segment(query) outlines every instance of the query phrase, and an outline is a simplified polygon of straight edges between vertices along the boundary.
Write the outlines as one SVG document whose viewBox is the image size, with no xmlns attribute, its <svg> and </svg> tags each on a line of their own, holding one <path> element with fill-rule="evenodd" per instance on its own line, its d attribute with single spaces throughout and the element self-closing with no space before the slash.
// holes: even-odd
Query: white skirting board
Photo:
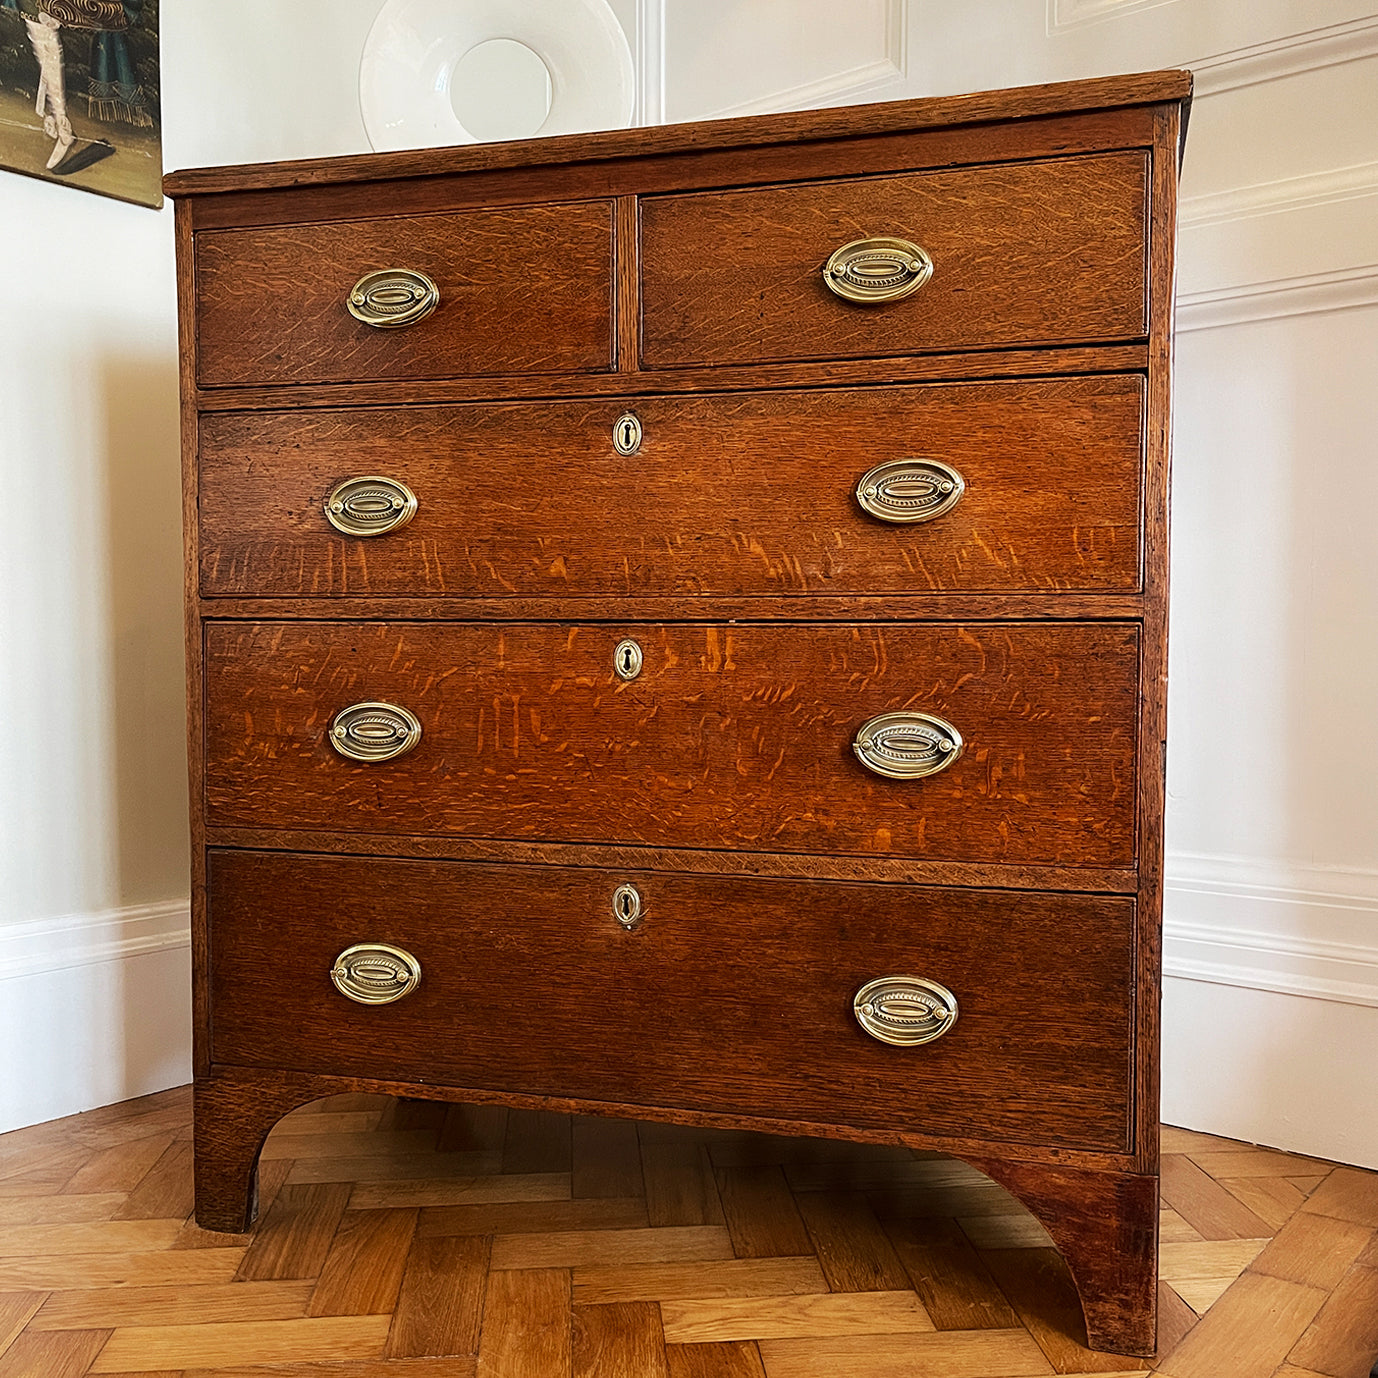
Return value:
<svg viewBox="0 0 1378 1378">
<path fill-rule="evenodd" d="M 191 1077 L 191 1031 L 188 905 L 182 901 L 0 926 L 0 1132 L 50 1120 L 186 1083 Z"/>
<path fill-rule="evenodd" d="M 1165 894 L 1162 1115 L 1166 1123 L 1378 1169 L 1378 875 L 1368 871 L 1278 866 L 1235 858 L 1170 856 Z"/>
</svg>

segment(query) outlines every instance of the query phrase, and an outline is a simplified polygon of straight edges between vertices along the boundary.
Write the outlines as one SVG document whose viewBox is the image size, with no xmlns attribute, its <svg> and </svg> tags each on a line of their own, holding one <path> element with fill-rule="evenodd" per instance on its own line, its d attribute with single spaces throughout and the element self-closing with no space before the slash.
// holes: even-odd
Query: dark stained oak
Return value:
<svg viewBox="0 0 1378 1378">
<path fill-rule="evenodd" d="M 647 367 L 912 353 L 927 350 L 1109 340 L 1145 334 L 1147 157 L 1141 153 L 1118 154 L 764 189 L 645 198 L 642 203 L 642 363 Z M 899 301 L 863 305 L 842 300 L 827 288 L 820 270 L 834 249 L 877 234 L 920 244 L 934 262 L 930 282 Z"/>
<path fill-rule="evenodd" d="M 207 624 L 206 810 L 211 825 L 322 827 L 499 837 L 913 856 L 944 860 L 1115 866 L 1132 863 L 1134 853 L 1133 762 L 1139 649 L 1137 630 L 1126 624 L 765 626 L 391 624 Z M 927 779 L 898 780 L 871 773 L 856 758 L 851 743 L 864 721 L 901 708 L 936 715 L 957 727 L 965 744 L 960 760 Z M 398 704 L 422 724 L 421 744 L 392 762 L 358 763 L 339 756 L 328 743 L 334 714 L 358 701 Z M 625 636 L 642 646 L 645 668 L 629 683 L 617 678 L 612 655 Z"/>
<path fill-rule="evenodd" d="M 537 373 L 608 369 L 612 363 L 612 207 L 607 201 L 465 212 L 411 219 L 357 220 L 340 225 L 218 231 L 198 236 L 195 253 L 200 384 L 205 387 L 264 382 L 315 383 L 373 378 L 422 378 L 528 370 Z M 352 318 L 345 303 L 354 284 L 366 273 L 389 268 L 415 269 L 435 280 L 441 303 L 431 315 L 407 327 L 378 329 Z"/>
<path fill-rule="evenodd" d="M 954 1237 L 919 1239 L 868 1202 L 789 1204 L 812 1170 L 730 1152 L 716 1165 L 693 1132 L 749 1130 L 951 1152 L 978 1164 L 1042 1219 L 1076 1280 L 1093 1350 L 1146 1354 L 1153 1345 L 1173 231 L 1190 74 L 1156 73 L 1012 91 L 522 142 L 176 174 L 187 574 L 198 1219 L 226 1232 L 252 1223 L 263 1138 L 283 1114 L 320 1096 L 379 1092 L 456 1103 L 440 1136 L 511 1177 L 520 1200 L 475 1205 L 454 1168 L 417 1195 L 399 1162 L 345 1204 L 326 1167 L 292 1177 L 276 1148 L 262 1188 L 271 1212 L 243 1263 L 268 1278 L 318 1268 L 321 1307 L 304 1323 L 388 1341 L 375 1309 L 400 1308 L 389 1352 L 481 1374 L 666 1367 L 669 1373 L 841 1371 L 864 1353 L 902 1372 L 946 1351 L 942 1333 L 836 1336 L 837 1317 L 891 1323 L 906 1273 L 958 1278 L 924 1294 L 970 1365 L 1115 1367 L 1066 1345 L 1069 1275 L 1052 1259 L 1001 1273 L 1002 1225 L 977 1215 Z M 561 1262 L 590 1249 L 597 1200 L 626 1263 L 666 1230 L 691 1251 L 738 1249 L 737 1267 L 812 1268 L 794 1312 L 832 1338 L 772 1339 L 779 1313 L 724 1332 L 685 1302 L 663 1347 L 644 1292 L 593 1291 Z M 929 1048 L 890 1049 L 859 1031 L 849 1001 L 863 978 L 941 966 L 962 999 L 959 1023 Z M 916 453 L 957 465 L 970 485 L 959 507 L 928 527 L 890 528 L 860 514 L 850 494 L 865 466 Z M 864 717 L 901 707 L 941 714 L 962 730 L 967 752 L 933 779 L 895 782 L 865 773 L 849 744 Z M 836 300 L 818 270 L 843 240 L 887 233 L 915 239 L 935 256 L 934 280 L 909 299 L 871 310 Z M 413 525 L 372 543 L 336 536 L 321 520 L 325 492 L 360 471 L 401 476 L 422 500 Z M 337 995 L 326 974 L 339 948 L 367 937 L 415 946 L 425 977 L 401 1004 L 365 1009 Z M 325 744 L 330 717 L 347 702 L 398 700 L 424 721 L 418 750 L 382 767 L 347 763 Z M 440 282 L 441 309 L 412 329 L 375 332 L 349 318 L 343 296 L 366 270 L 413 266 Z M 163 1152 L 129 1208 L 141 1220 L 185 1190 L 185 1150 Z M 647 919 L 631 934 L 615 924 L 609 892 L 623 878 L 644 891 Z M 609 427 L 625 406 L 647 422 L 640 455 L 612 457 Z M 435 1135 L 443 1120 L 413 1101 L 388 1122 L 398 1142 Z M 615 679 L 611 647 L 634 634 L 647 652 L 639 679 Z M 530 1199 L 572 1192 L 537 1239 Z M 1192 1325 L 1165 1285 L 1169 1339 Z M 353 1217 L 371 1207 L 396 1211 L 372 1235 Z M 910 1213 L 933 1209 L 933 1190 L 902 1188 Z M 958 1188 L 964 1209 L 988 1209 L 990 1193 Z M 117 1151 L 89 1171 L 124 1171 Z"/>
<path fill-rule="evenodd" d="M 633 397 L 586 403 L 542 403 L 210 415 L 200 423 L 201 588 L 206 595 L 373 596 L 429 594 L 500 598 L 518 596 L 778 595 L 977 591 L 1136 592 L 1140 573 L 1142 381 L 1131 374 L 1046 381 L 727 395 L 701 398 Z M 957 507 L 928 523 L 889 523 L 861 510 L 854 490 L 874 465 L 902 459 L 937 460 L 959 471 L 967 487 Z M 403 528 L 377 537 L 350 537 L 331 527 L 322 509 L 336 483 L 372 473 L 405 483 L 418 498 L 418 514 Z M 611 444 L 615 421 L 627 409 L 639 417 L 644 435 L 638 455 L 621 457 Z M 533 460 L 536 442 L 555 458 Z"/>
<path fill-rule="evenodd" d="M 784 1119 L 1123 1151 L 1128 1143 L 1128 1020 L 1133 903 L 1130 899 L 744 879 L 730 881 L 671 874 L 212 851 L 210 878 L 211 977 L 217 1017 L 212 1039 L 215 1063 L 328 1072 L 344 1061 L 365 1075 L 396 1082 L 442 1081 L 453 1086 L 765 1114 Z M 938 980 L 956 994 L 961 1009 L 954 1028 L 930 1045 L 898 1049 L 864 1034 L 851 1012 L 852 995 L 868 980 L 896 972 Z M 421 961 L 421 986 L 392 1005 L 364 1007 L 341 996 L 328 974 L 339 951 L 368 940 L 398 945 Z M 638 886 L 644 922 L 629 934 L 615 920 L 611 896 L 623 882 Z M 554 1163 L 509 1164 L 507 1171 L 568 1171 L 568 1123 L 563 1156 Z"/>
</svg>

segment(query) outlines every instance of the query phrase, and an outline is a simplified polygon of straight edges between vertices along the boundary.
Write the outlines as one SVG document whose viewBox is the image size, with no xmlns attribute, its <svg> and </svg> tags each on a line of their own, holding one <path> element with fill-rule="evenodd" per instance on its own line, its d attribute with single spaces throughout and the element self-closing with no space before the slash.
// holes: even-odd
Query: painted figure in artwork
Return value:
<svg viewBox="0 0 1378 1378">
<path fill-rule="evenodd" d="M 152 125 L 129 51 L 125 33 L 139 22 L 143 0 L 0 0 L 0 11 L 16 12 L 22 17 L 39 69 L 36 110 L 43 120 L 44 131 L 55 142 L 45 167 L 55 171 L 72 148 L 76 138 L 68 112 L 62 34 L 64 28 L 91 31 L 92 45 L 87 105 L 90 116 L 106 121 L 121 120 L 144 128 Z"/>
</svg>

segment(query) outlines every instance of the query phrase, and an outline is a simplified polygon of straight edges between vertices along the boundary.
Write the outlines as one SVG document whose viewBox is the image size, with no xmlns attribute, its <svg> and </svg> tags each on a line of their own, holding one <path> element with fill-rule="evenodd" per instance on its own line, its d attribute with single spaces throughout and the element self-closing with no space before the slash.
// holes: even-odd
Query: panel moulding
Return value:
<svg viewBox="0 0 1378 1378">
<path fill-rule="evenodd" d="M 1046 30 L 1049 37 L 1068 30 L 1122 17 L 1127 14 L 1177 3 L 1177 0 L 1048 0 Z"/>
<path fill-rule="evenodd" d="M 1224 288 L 1178 293 L 1176 327 L 1179 332 L 1218 328 L 1257 321 L 1367 307 L 1378 304 L 1378 263 L 1327 272 L 1240 284 Z"/>
<path fill-rule="evenodd" d="M 845 98 L 861 96 L 877 88 L 907 78 L 907 0 L 887 0 L 885 52 L 877 59 L 813 81 L 780 89 L 758 98 L 708 112 L 699 118 L 713 119 L 816 108 L 836 103 Z"/>
<path fill-rule="evenodd" d="M 664 124 L 665 117 L 665 0 L 636 0 L 636 124 L 642 126 Z"/>
<path fill-rule="evenodd" d="M 1188 63 L 1195 76 L 1194 96 L 1198 99 L 1232 90 L 1378 56 L 1378 14 L 1356 20 L 1290 35 L 1283 38 L 1213 55 Z"/>
</svg>

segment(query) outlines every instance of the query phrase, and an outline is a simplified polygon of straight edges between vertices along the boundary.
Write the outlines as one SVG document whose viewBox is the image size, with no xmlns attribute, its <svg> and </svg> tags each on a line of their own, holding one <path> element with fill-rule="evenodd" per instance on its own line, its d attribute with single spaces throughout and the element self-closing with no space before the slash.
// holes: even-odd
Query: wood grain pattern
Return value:
<svg viewBox="0 0 1378 1378">
<path fill-rule="evenodd" d="M 328 1071 L 347 1049 L 351 1064 L 384 1078 L 553 1092 L 763 1114 L 935 1134 L 977 1124 L 991 1137 L 1033 1139 L 1111 1151 L 1126 1148 L 1130 901 L 1113 898 L 894 888 L 743 879 L 733 883 L 733 899 L 752 914 L 757 934 L 746 950 L 732 943 L 737 918 L 719 883 L 697 877 L 389 861 L 217 852 L 211 862 L 212 964 L 217 1010 L 214 1057 L 226 1063 Z M 914 969 L 958 991 L 962 1015 L 951 1033 L 923 1049 L 896 1049 L 866 1037 L 849 1012 L 853 992 L 875 975 Z M 393 1005 L 369 1007 L 345 1001 L 327 978 L 337 952 L 370 938 L 393 942 L 418 956 L 424 976 L 417 991 Z M 728 1220 L 750 1236 L 785 1190 L 779 1169 L 728 1169 L 718 1176 Z M 647 918 L 635 933 L 625 933 L 611 915 L 611 893 L 628 879 L 641 888 Z M 808 1237 L 790 1204 L 786 1235 L 771 1225 L 754 1256 L 808 1252 Z M 403 1182 L 355 1189 L 354 1203 L 441 1204 L 436 1196 L 402 1192 Z M 455 954 L 430 931 L 432 909 L 463 939 Z M 1065 998 L 1047 1005 L 1030 1004 L 1028 992 L 1056 984 Z M 582 1051 L 576 1066 L 558 1054 L 573 1044 Z M 1070 943 L 1079 955 L 1070 971 L 1060 955 Z M 527 1156 L 506 1167 L 556 1166 Z M 415 913 L 414 895 L 426 895 L 426 912 Z"/>
<path fill-rule="evenodd" d="M 1146 333 L 1147 159 L 1140 153 L 1110 153 L 1089 157 L 777 188 L 645 198 L 642 204 L 642 365 L 649 368 L 708 363 L 900 354 L 959 348 L 1087 342 L 1139 337 Z M 836 248 L 877 233 L 919 242 L 935 263 L 933 279 L 904 300 L 862 307 L 836 297 L 823 282 L 820 267 Z"/>
<path fill-rule="evenodd" d="M 386 1348 L 387 1355 L 393 1358 L 477 1354 L 491 1247 L 489 1238 L 472 1236 L 440 1236 L 414 1240 L 407 1256 L 406 1267 Z"/>
<path fill-rule="evenodd" d="M 1131 375 L 1019 383 L 611 400 L 607 402 L 208 415 L 201 422 L 201 589 L 207 595 L 329 595 L 597 596 L 897 593 L 957 591 L 1135 591 L 1139 584 L 1142 382 Z M 960 505 L 933 523 L 894 526 L 864 514 L 853 493 L 861 476 L 880 463 L 915 456 L 955 466 L 967 484 Z M 406 527 L 382 537 L 349 538 L 333 530 L 322 513 L 325 499 L 338 481 L 378 473 L 406 484 L 419 499 L 418 513 Z M 644 437 L 636 457 L 619 457 L 610 442 L 614 421 L 628 407 L 641 419 Z M 532 463 L 532 441 L 537 434 L 559 464 Z"/>
<path fill-rule="evenodd" d="M 381 377 L 402 378 L 530 371 L 541 373 L 608 369 L 612 362 L 612 207 L 607 201 L 562 206 L 472 211 L 400 221 L 389 218 L 310 228 L 229 230 L 198 235 L 195 250 L 200 385 L 204 386 L 281 382 L 312 383 Z M 345 308 L 349 293 L 362 275 L 391 267 L 424 272 L 440 289 L 440 305 L 430 316 L 408 327 L 378 330 L 354 319 Z"/>
<path fill-rule="evenodd" d="M 1017 380 L 1078 374 L 1143 372 L 1148 367 L 1148 348 L 1142 341 L 1094 346 L 983 351 L 979 353 L 896 356 L 879 359 L 802 361 L 640 371 L 633 378 L 624 373 L 582 374 L 560 378 L 559 391 L 562 399 L 701 395 L 728 391 L 793 389 L 950 381 Z M 392 407 L 545 398 L 552 392 L 551 378 L 537 374 L 511 374 L 451 379 L 355 381 L 349 384 L 240 386 L 191 391 L 193 411 L 205 416 L 225 412 L 333 409 L 343 405 Z"/>
<path fill-rule="evenodd" d="M 510 1263 L 562 1255 L 570 1265 L 489 1271 L 443 1266 L 407 1232 L 406 1260 L 443 1290 L 469 1279 L 464 1315 L 473 1317 L 475 1286 L 485 1293 L 479 1334 L 449 1325 L 453 1299 L 412 1305 L 412 1321 L 429 1328 L 429 1348 L 477 1344 L 492 1371 L 557 1378 L 598 1371 L 679 1378 L 761 1378 L 773 1369 L 832 1376 L 839 1372 L 992 1374 L 1181 1372 L 1228 1378 L 1365 1378 L 1378 1344 L 1373 1325 L 1378 1231 L 1351 1221 L 1298 1208 L 1268 1251 L 1246 1263 L 1253 1240 L 1187 1241 L 1164 1251 L 1159 1351 L 1142 1365 L 1085 1347 L 1071 1278 L 1049 1250 L 973 1248 L 965 1213 L 973 1169 L 933 1155 L 915 1158 L 886 1145 L 861 1146 L 642 1123 L 629 1123 L 643 1154 L 672 1145 L 694 1151 L 679 1160 L 688 1174 L 705 1158 L 725 1172 L 773 1172 L 803 1219 L 833 1224 L 810 1235 L 810 1253 L 789 1258 L 733 1258 L 725 1230 L 716 1231 L 718 1258 L 664 1264 L 627 1261 L 654 1248 L 648 1237 L 666 1233 L 663 1255 L 684 1251 L 683 1228 L 566 1230 L 568 1207 L 607 1208 L 610 1197 L 528 1204 L 522 1217 L 493 1215 L 467 1240 L 466 1260 L 495 1240 Z M 88 1372 L 138 1374 L 143 1378 L 265 1378 L 269 1371 L 331 1378 L 474 1378 L 477 1356 L 387 1357 L 388 1333 L 397 1334 L 404 1308 L 375 1291 L 381 1310 L 339 1326 L 301 1327 L 308 1314 L 347 1294 L 361 1304 L 376 1278 L 396 1273 L 401 1236 L 412 1212 L 383 1205 L 344 1214 L 316 1277 L 254 1283 L 198 1271 L 197 1264 L 229 1249 L 184 1249 L 176 1218 L 162 1223 L 173 1243 L 143 1256 L 179 1267 L 157 1283 L 108 1276 L 94 1285 L 75 1281 L 84 1259 L 117 1260 L 120 1254 L 64 1255 L 69 1273 L 27 1292 L 0 1276 L 0 1373 L 7 1378 L 79 1378 Z M 296 1167 L 327 1159 L 330 1132 L 376 1136 L 379 1151 L 362 1157 L 428 1162 L 435 1183 L 454 1181 L 446 1159 L 472 1155 L 475 1134 L 457 1135 L 453 1151 L 435 1142 L 419 1154 L 398 1137 L 412 1126 L 437 1122 L 437 1107 L 350 1092 L 292 1113 L 269 1138 L 275 1155 L 286 1145 L 303 1156 L 271 1161 Z M 831 1292 L 820 1263 L 834 1253 L 838 1221 L 852 1238 L 863 1198 L 907 1260 L 911 1248 L 929 1251 L 913 1282 L 887 1291 Z M 1199 1319 L 1173 1290 L 1225 1262 L 1248 1265 Z M 1327 1168 L 1317 1185 L 1338 1181 L 1321 1202 L 1352 1201 L 1374 1174 Z M 917 1171 L 932 1195 L 924 1216 L 899 1215 Z M 530 1132 L 537 1157 L 551 1137 L 547 1120 L 523 1115 L 517 1134 Z M 180 1133 L 189 1121 L 189 1096 L 179 1091 L 170 1105 Z M 1199 1158 L 1240 1161 L 1247 1148 L 1224 1143 Z M 55 1141 L 81 1144 L 89 1162 L 102 1150 L 69 1127 Z M 969 1304 L 983 1291 L 1005 1309 L 1006 1322 Z M 85 1199 L 41 1183 L 27 1200 Z M 0 1267 L 50 1268 L 41 1256 L 15 1255 Z M 489 1154 L 484 1176 L 500 1181 L 502 1161 Z M 493 1116 L 477 1115 L 476 1131 L 491 1138 Z M 87 1222 L 120 1237 L 121 1220 Z M 941 1316 L 957 1321 L 965 1306 L 967 1322 L 926 1329 Z M 1284 1259 L 1297 1277 L 1272 1276 Z M 89 1233 L 72 1241 L 88 1248 L 100 1238 Z"/>
<path fill-rule="evenodd" d="M 353 829 L 900 855 L 946 860 L 1126 865 L 1134 859 L 1133 761 L 1139 646 L 1133 626 L 649 626 L 234 624 L 211 623 L 206 630 L 206 811 L 211 824 L 319 827 L 349 819 Z M 901 707 L 936 714 L 955 724 L 968 745 L 960 760 L 926 781 L 893 781 L 869 773 L 854 757 L 850 742 L 864 720 Z M 335 712 L 359 700 L 398 703 L 417 715 L 424 731 L 419 747 L 393 762 L 356 765 L 330 749 L 326 731 Z M 617 680 L 613 647 L 627 634 L 639 640 L 646 667 L 630 684 Z"/>
</svg>

